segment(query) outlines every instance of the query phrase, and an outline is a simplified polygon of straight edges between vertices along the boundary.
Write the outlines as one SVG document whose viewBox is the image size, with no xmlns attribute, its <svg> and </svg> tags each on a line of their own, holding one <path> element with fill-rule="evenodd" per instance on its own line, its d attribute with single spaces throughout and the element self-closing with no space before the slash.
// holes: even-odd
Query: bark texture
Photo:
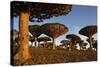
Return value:
<svg viewBox="0 0 100 67">
<path fill-rule="evenodd" d="M 16 59 L 20 59 L 27 60 L 29 59 L 29 48 L 28 41 L 29 41 L 28 28 L 29 14 L 30 13 L 25 12 L 21 12 L 19 17 L 20 19 L 20 24 L 19 29 L 20 27 L 19 32 L 19 47 L 20 45 L 19 51 L 16 55 L 16 57 L 15 55 Z"/>
</svg>

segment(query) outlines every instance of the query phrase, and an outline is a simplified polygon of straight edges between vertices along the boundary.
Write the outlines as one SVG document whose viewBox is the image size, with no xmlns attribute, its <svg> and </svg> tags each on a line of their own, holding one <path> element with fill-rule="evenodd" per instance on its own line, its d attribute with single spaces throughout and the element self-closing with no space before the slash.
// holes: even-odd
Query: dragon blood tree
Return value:
<svg viewBox="0 0 100 67">
<path fill-rule="evenodd" d="M 87 26 L 83 28 L 79 31 L 79 34 L 83 35 L 89 38 L 88 43 L 89 41 L 90 47 L 91 50 L 92 48 L 92 36 L 97 33 L 97 26 L 95 25 L 89 25 L 91 26 Z"/>
<path fill-rule="evenodd" d="M 59 43 L 62 43 L 66 48 L 69 44 L 70 46 L 70 41 L 68 40 L 63 40 Z"/>
<path fill-rule="evenodd" d="M 20 48 L 20 49 L 18 53 L 16 54 L 15 58 L 18 59 L 22 59 L 23 61 L 27 61 L 30 57 L 29 51 L 29 47 L 28 42 L 29 40 L 28 31 L 29 33 L 28 29 L 29 31 L 28 27 L 28 23 L 29 21 L 34 22 L 41 22 L 46 19 L 49 19 L 53 17 L 56 17 L 69 14 L 72 8 L 72 5 L 64 4 L 56 4 L 42 3 L 31 2 L 17 1 L 12 1 L 11 4 L 11 19 L 15 16 L 19 16 L 19 35 L 20 33 L 19 38 L 20 44 L 19 42 Z"/>
<path fill-rule="evenodd" d="M 42 33 L 40 29 L 40 26 L 38 25 L 30 25 L 29 27 L 29 31 L 33 36 L 34 41 L 35 43 L 35 47 L 37 47 L 37 39 Z"/>
<path fill-rule="evenodd" d="M 38 40 L 39 44 L 40 42 L 44 42 L 44 47 L 47 47 L 48 45 L 48 41 L 51 41 L 51 38 L 49 37 L 42 37 L 38 38 Z"/>
<path fill-rule="evenodd" d="M 70 47 L 71 45 L 71 49 L 75 49 L 74 48 L 77 42 L 81 40 L 81 38 L 77 35 L 73 34 L 69 34 L 65 36 L 67 37 L 66 38 L 70 40 L 71 42 Z"/>
<path fill-rule="evenodd" d="M 65 25 L 58 23 L 47 23 L 43 25 L 42 24 L 41 28 L 44 34 L 48 35 L 48 36 L 52 37 L 53 47 L 54 50 L 55 48 L 56 45 L 55 44 L 55 39 L 60 36 L 66 33 L 67 31 L 68 33 L 68 27 L 65 26 Z"/>
</svg>

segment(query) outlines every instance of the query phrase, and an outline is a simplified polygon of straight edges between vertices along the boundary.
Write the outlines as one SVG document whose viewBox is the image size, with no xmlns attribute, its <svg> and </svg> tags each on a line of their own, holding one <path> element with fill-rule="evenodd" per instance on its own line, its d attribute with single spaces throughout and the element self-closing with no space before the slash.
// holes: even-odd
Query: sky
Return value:
<svg viewBox="0 0 100 67">
<path fill-rule="evenodd" d="M 39 24 L 40 25 L 47 23 L 60 23 L 66 25 L 69 29 L 69 31 L 63 35 L 58 37 L 58 38 L 55 39 L 57 45 L 59 45 L 61 40 L 67 39 L 65 38 L 67 34 L 76 34 L 80 36 L 84 41 L 87 37 L 83 36 L 79 34 L 78 33 L 79 30 L 84 27 L 90 25 L 97 25 L 97 7 L 95 6 L 91 6 L 77 5 L 73 5 L 72 10 L 68 15 L 64 16 L 54 17 L 50 19 L 44 20 L 44 21 L 40 23 L 34 22 L 29 22 L 29 25 Z M 19 17 L 15 17 L 13 18 L 14 20 L 13 25 L 15 30 L 16 28 L 18 31 L 19 21 Z M 97 34 L 96 35 L 95 33 L 94 38 L 97 39 Z M 44 36 L 43 33 L 40 37 Z"/>
</svg>

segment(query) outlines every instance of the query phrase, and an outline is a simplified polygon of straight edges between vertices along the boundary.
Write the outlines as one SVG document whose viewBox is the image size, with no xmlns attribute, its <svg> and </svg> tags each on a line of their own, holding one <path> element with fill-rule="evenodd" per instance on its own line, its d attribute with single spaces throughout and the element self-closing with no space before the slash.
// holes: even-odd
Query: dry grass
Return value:
<svg viewBox="0 0 100 67">
<path fill-rule="evenodd" d="M 92 61 L 96 61 L 97 59 L 97 55 L 96 51 L 86 50 L 88 51 L 81 51 L 77 50 L 69 51 L 65 49 L 57 49 L 53 50 L 45 48 L 36 48 L 30 47 L 30 54 L 31 56 L 29 60 L 27 60 L 27 62 L 20 61 L 16 61 L 15 59 L 14 64 L 15 65 L 30 65 L 35 64 L 33 65 L 38 64 L 47 64 L 62 63 L 77 62 Z"/>
</svg>

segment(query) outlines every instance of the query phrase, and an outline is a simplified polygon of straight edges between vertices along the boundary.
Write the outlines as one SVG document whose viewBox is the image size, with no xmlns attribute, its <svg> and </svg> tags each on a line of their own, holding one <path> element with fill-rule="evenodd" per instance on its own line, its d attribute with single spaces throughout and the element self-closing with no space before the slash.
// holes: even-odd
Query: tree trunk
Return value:
<svg viewBox="0 0 100 67">
<path fill-rule="evenodd" d="M 82 43 L 79 43 L 80 49 L 81 51 L 82 49 Z"/>
<path fill-rule="evenodd" d="M 33 46 L 33 42 L 31 42 L 31 46 Z"/>
<path fill-rule="evenodd" d="M 48 42 L 47 40 L 45 46 L 46 44 L 46 49 L 48 45 Z"/>
<path fill-rule="evenodd" d="M 80 45 L 80 50 L 82 50 L 81 47 Z"/>
<path fill-rule="evenodd" d="M 90 48 L 92 51 L 92 37 L 90 36 L 89 38 Z"/>
<path fill-rule="evenodd" d="M 19 17 L 20 19 L 20 24 L 19 29 L 20 27 L 19 32 L 19 46 L 20 46 L 18 54 L 16 54 L 16 58 L 20 59 L 21 61 L 21 59 L 25 60 L 29 59 L 29 47 L 28 40 L 29 42 L 28 29 L 28 25 L 29 17 L 29 13 L 27 12 L 21 12 Z"/>
<path fill-rule="evenodd" d="M 40 44 L 40 42 L 38 42 L 38 47 Z"/>
<path fill-rule="evenodd" d="M 82 50 L 82 46 L 80 46 L 80 50 Z"/>
<path fill-rule="evenodd" d="M 73 43 L 71 43 L 70 46 L 71 50 L 73 50 Z"/>
<path fill-rule="evenodd" d="M 44 41 L 44 47 L 46 47 L 46 41 Z"/>
<path fill-rule="evenodd" d="M 35 37 L 35 48 L 39 47 L 37 45 L 37 37 Z"/>
<path fill-rule="evenodd" d="M 71 46 L 72 42 L 70 42 L 69 47 L 69 51 L 71 51 Z"/>
<path fill-rule="evenodd" d="M 55 41 L 53 37 L 53 49 L 55 49 Z"/>
<path fill-rule="evenodd" d="M 47 41 L 44 41 L 44 46 L 47 47 L 48 43 Z"/>
<path fill-rule="evenodd" d="M 75 46 L 75 42 L 72 42 L 71 46 L 71 50 L 75 50 L 76 49 Z"/>
</svg>

